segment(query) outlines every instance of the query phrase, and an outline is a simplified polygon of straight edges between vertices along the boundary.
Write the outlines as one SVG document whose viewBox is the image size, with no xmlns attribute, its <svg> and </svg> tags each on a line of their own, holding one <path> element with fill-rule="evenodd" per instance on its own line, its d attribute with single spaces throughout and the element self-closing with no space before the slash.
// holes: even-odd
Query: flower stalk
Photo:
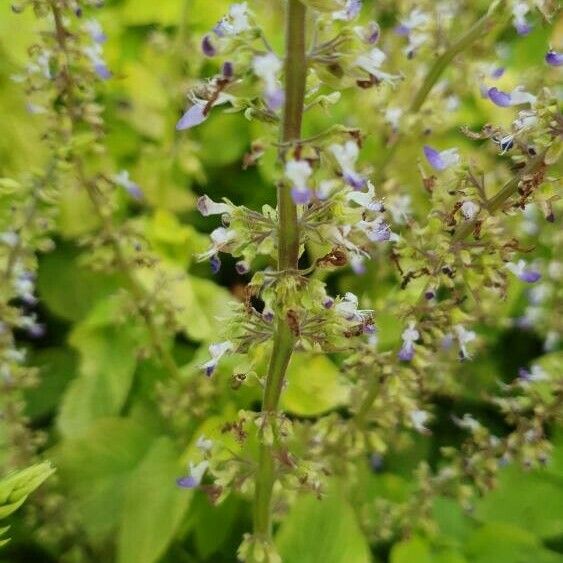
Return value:
<svg viewBox="0 0 563 563">
<path fill-rule="evenodd" d="M 306 7 L 298 0 L 288 0 L 286 14 L 286 42 L 285 79 L 286 83 L 281 142 L 292 144 L 299 140 L 301 133 L 306 77 L 306 50 L 305 43 Z M 277 323 L 271 357 L 263 397 L 262 410 L 271 420 L 274 425 L 284 378 L 292 354 L 295 338 L 284 318 L 280 318 Z M 290 187 L 283 181 L 278 186 L 278 271 L 296 270 L 299 252 L 299 229 L 296 206 L 291 197 Z M 262 443 L 260 447 L 259 461 L 255 487 L 254 529 L 255 535 L 266 541 L 270 540 L 271 532 L 272 493 L 275 481 L 275 468 L 273 446 Z"/>
<path fill-rule="evenodd" d="M 422 107 L 428 96 L 446 69 L 455 57 L 466 49 L 471 45 L 485 33 L 488 27 L 492 24 L 493 18 L 503 2 L 500 1 L 492 4 L 486 14 L 484 15 L 471 26 L 468 31 L 464 34 L 456 41 L 440 56 L 435 61 L 428 72 L 424 81 L 416 93 L 406 113 L 412 114 L 417 113 Z M 383 157 L 378 170 L 378 175 L 382 176 L 386 168 L 393 159 L 400 144 L 400 137 L 395 139 L 392 145 L 387 146 L 383 152 Z"/>
</svg>

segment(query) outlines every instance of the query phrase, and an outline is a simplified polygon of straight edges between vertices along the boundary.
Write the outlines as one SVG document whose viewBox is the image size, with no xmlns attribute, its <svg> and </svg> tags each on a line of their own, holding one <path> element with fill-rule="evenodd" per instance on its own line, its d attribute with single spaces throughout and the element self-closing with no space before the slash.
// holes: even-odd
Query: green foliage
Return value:
<svg viewBox="0 0 563 563">
<path fill-rule="evenodd" d="M 23 470 L 10 473 L 0 480 L 0 519 L 5 519 L 21 507 L 29 495 L 39 487 L 55 470 L 47 461 L 30 467 Z M 9 540 L 4 537 L 10 526 L 0 528 L 0 547 L 6 544 Z"/>
<path fill-rule="evenodd" d="M 371 561 L 369 547 L 359 527 L 352 507 L 345 498 L 341 485 L 335 483 L 333 487 L 322 501 L 311 496 L 303 497 L 296 502 L 287 518 L 283 522 L 276 538 L 276 543 L 285 563 L 315 563 L 319 561 L 334 563 L 367 563 Z"/>
</svg>

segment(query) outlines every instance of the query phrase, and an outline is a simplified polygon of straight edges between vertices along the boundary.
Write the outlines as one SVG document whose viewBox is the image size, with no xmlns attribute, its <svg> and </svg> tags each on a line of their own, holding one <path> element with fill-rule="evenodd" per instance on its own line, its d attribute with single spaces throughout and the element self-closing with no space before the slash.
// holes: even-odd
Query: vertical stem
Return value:
<svg viewBox="0 0 563 563">
<path fill-rule="evenodd" d="M 306 8 L 299 0 L 288 0 L 286 14 L 285 99 L 281 140 L 287 142 L 298 140 L 301 135 L 306 76 L 305 30 Z M 285 374 L 294 347 L 294 336 L 284 318 L 279 318 L 275 330 L 272 354 L 270 361 L 263 398 L 262 411 L 272 418 L 270 423 L 274 424 Z M 254 535 L 268 541 L 271 537 L 271 521 L 272 495 L 275 478 L 275 467 L 273 446 L 261 443 L 255 486 L 254 517 Z M 278 270 L 296 269 L 298 260 L 299 248 L 299 232 L 296 207 L 291 197 L 289 186 L 281 182 L 278 187 Z"/>
</svg>

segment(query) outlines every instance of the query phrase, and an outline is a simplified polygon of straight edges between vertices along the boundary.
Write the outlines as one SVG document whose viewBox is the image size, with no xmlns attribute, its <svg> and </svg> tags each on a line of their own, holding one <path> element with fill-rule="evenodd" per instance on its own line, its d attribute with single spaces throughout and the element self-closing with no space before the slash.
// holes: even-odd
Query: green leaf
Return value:
<svg viewBox="0 0 563 563">
<path fill-rule="evenodd" d="M 63 441 L 55 452 L 55 458 L 63 483 L 83 526 L 93 540 L 100 540 L 114 530 L 118 523 L 123 501 L 125 488 L 131 476 L 149 449 L 154 436 L 145 426 L 127 419 L 117 418 L 98 419 L 84 434 Z"/>
<path fill-rule="evenodd" d="M 137 361 L 136 355 L 139 341 L 139 328 L 130 323 L 115 326 L 122 314 L 118 299 L 112 298 L 98 304 L 85 321 L 77 325 L 70 338 L 70 342 L 80 353 L 80 374 L 70 385 L 63 398 L 60 412 L 57 422 L 59 431 L 66 437 L 76 436 L 85 431 L 96 419 L 117 414 L 121 411 L 130 390 Z"/>
<path fill-rule="evenodd" d="M 45 462 L 31 466 L 22 470 L 10 473 L 0 481 L 0 519 L 6 518 L 18 509 L 26 500 L 29 495 L 35 490 L 55 471 L 49 462 Z M 8 531 L 9 526 L 0 528 L 0 536 L 2 536 Z M 6 544 L 9 540 L 9 538 L 0 539 L 0 547 Z"/>
<path fill-rule="evenodd" d="M 473 563 L 561 563 L 562 559 L 561 555 L 555 553 L 543 547 L 537 537 L 526 530 L 512 525 L 497 523 L 491 523 L 477 530 L 468 540 L 465 549 L 468 560 Z"/>
<path fill-rule="evenodd" d="M 69 321 L 78 321 L 85 317 L 99 299 L 115 291 L 119 286 L 118 277 L 92 271 L 78 264 L 78 252 L 70 247 L 61 246 L 54 252 L 43 256 L 39 262 L 38 279 L 38 291 L 40 299 L 45 302 L 50 311 L 59 317 Z"/>
<path fill-rule="evenodd" d="M 433 563 L 433 560 L 430 547 L 426 541 L 419 537 L 414 537 L 396 544 L 392 548 L 390 556 L 390 563 Z"/>
<path fill-rule="evenodd" d="M 55 411 L 68 383 L 76 373 L 77 367 L 77 355 L 67 348 L 43 348 L 31 351 L 30 364 L 40 369 L 40 375 L 38 385 L 26 391 L 26 413 L 32 418 L 48 416 Z"/>
<path fill-rule="evenodd" d="M 475 515 L 483 521 L 493 521 L 516 525 L 540 537 L 546 538 L 563 534 L 563 480 L 543 471 L 525 472 L 517 467 L 508 467 L 500 473 L 499 487 L 481 500 L 477 505 Z"/>
<path fill-rule="evenodd" d="M 299 498 L 282 524 L 276 538 L 276 542 L 284 563 L 367 563 L 371 561 L 369 546 L 359 527 L 354 512 L 341 491 L 335 485 L 323 500 L 319 500 L 311 495 L 304 495 Z"/>
<path fill-rule="evenodd" d="M 173 538 L 192 498 L 192 493 L 178 488 L 175 483 L 176 478 L 182 473 L 182 468 L 178 461 L 179 457 L 171 440 L 165 436 L 156 441 L 133 476 L 125 491 L 125 499 L 118 537 L 118 563 L 154 563 L 162 556 Z"/>
<path fill-rule="evenodd" d="M 287 374 L 287 385 L 282 396 L 282 403 L 285 410 L 303 416 L 316 416 L 345 403 L 348 395 L 348 390 L 340 381 L 339 369 L 325 356 L 317 355 L 295 354 L 291 362 Z"/>
</svg>

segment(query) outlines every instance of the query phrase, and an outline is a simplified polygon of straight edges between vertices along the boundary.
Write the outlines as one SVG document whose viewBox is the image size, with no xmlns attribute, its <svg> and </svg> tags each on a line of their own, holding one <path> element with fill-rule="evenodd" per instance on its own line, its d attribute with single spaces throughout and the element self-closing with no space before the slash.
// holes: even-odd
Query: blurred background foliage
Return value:
<svg viewBox="0 0 563 563">
<path fill-rule="evenodd" d="M 61 198 L 56 248 L 39 259 L 37 313 L 47 328 L 45 336 L 27 342 L 31 363 L 41 369 L 40 385 L 27 393 L 27 410 L 33 425 L 48 435 L 45 453 L 58 470 L 50 485 L 38 493 L 39 503 L 13 518 L 12 541 L 0 554 L 1 563 L 73 561 L 132 563 L 232 562 L 242 534 L 250 530 L 250 503 L 234 496 L 214 508 L 201 492 L 180 491 L 174 486 L 200 434 L 220 438 L 220 426 L 240 408 L 256 408 L 259 397 L 255 390 L 230 391 L 227 365 L 212 382 L 201 388 L 202 412 L 182 409 L 182 398 L 191 380 L 167 388 L 163 371 L 157 363 L 137 356 L 142 329 L 118 316 L 120 275 L 95 272 L 86 265 L 76 239 L 98 227 L 84 192 L 67 188 Z M 247 278 L 239 276 L 227 260 L 218 276 L 211 276 L 208 265 L 194 262 L 194 255 L 206 247 L 205 233 L 217 226 L 193 210 L 197 196 L 206 193 L 216 201 L 223 196 L 252 208 L 274 202 L 275 159 L 268 155 L 258 167 L 242 170 L 241 162 L 253 139 L 264 135 L 263 124 L 215 111 L 205 126 L 179 136 L 173 127 L 185 106 L 185 94 L 198 77 L 212 74 L 215 65 L 199 54 L 199 40 L 227 10 L 228 0 L 108 0 L 98 16 L 109 38 L 105 49 L 114 77 L 99 88 L 106 119 L 109 170 L 128 169 L 145 194 L 143 203 L 131 202 L 124 191 L 119 213 L 136 221 L 170 271 L 188 271 L 190 275 L 173 287 L 173 301 L 184 309 L 183 331 L 176 339 L 174 353 L 180 362 L 195 366 L 206 356 L 206 344 L 217 336 L 228 299 L 239 296 Z M 545 470 L 526 472 L 510 466 L 503 470 L 498 490 L 479 501 L 473 514 L 465 514 L 454 502 L 439 498 L 434 507 L 441 531 L 433 538 L 418 537 L 370 546 L 359 526 L 353 499 L 384 497 L 398 500 L 409 496 L 412 471 L 421 459 L 438 464 L 440 446 L 460 443 L 462 435 L 449 416 L 469 411 L 502 432 L 502 424 L 483 399 L 486 392 L 543 354 L 541 339 L 532 331 L 505 326 L 483 326 L 489 346 L 473 362 L 458 367 L 459 387 L 440 399 L 431 436 L 406 436 L 374 471 L 367 460 L 360 472 L 360 488 L 336 480 L 323 503 L 312 497 L 299 498 L 276 535 L 285 563 L 363 563 L 368 561 L 402 563 L 563 563 L 563 431 L 553 428 L 555 454 Z M 40 138 L 41 116 L 29 116 L 21 88 L 9 79 L 26 61 L 26 48 L 33 43 L 36 23 L 30 10 L 16 17 L 5 2 L 0 9 L 0 176 L 14 176 L 46 165 Z M 307 418 L 338 407 L 346 390 L 331 359 L 298 357 L 293 361 L 283 405 L 290 414 Z M 509 27 L 474 47 L 479 54 L 490 51 L 492 42 L 503 40 L 504 83 L 514 85 L 524 75 L 532 81 L 548 45 L 561 37 L 561 23 L 549 29 L 538 24 L 530 35 L 520 39 Z M 382 122 L 375 105 L 378 92 L 350 92 L 328 113 L 313 111 L 307 118 L 305 135 L 337 122 L 360 127 L 368 133 L 363 159 L 377 168 L 378 152 L 385 137 L 376 133 Z M 326 279 L 333 291 L 370 295 L 376 304 L 398 289 L 390 268 L 375 262 L 361 278 L 348 271 Z M 474 128 L 499 117 L 498 108 L 475 95 L 475 83 L 456 109 L 444 117 L 443 146 L 470 144 L 459 136 L 455 125 L 463 122 Z M 425 204 L 416 163 L 420 156 L 421 139 L 406 140 L 396 174 L 419 207 Z M 274 48 L 281 51 L 281 2 L 257 2 Z M 367 14 L 376 15 L 385 31 L 393 28 L 401 1 L 365 2 Z M 402 328 L 389 310 L 377 316 L 382 348 L 397 342 Z M 507 317 L 518 317 L 524 299 L 516 290 L 503 306 Z M 461 67 L 448 70 L 450 83 L 471 81 Z M 471 19 L 487 7 L 487 1 L 466 2 Z M 412 73 L 418 63 L 397 55 L 396 67 Z M 560 352 L 541 361 L 560 362 Z M 475 158 L 495 162 L 491 152 Z"/>
</svg>

